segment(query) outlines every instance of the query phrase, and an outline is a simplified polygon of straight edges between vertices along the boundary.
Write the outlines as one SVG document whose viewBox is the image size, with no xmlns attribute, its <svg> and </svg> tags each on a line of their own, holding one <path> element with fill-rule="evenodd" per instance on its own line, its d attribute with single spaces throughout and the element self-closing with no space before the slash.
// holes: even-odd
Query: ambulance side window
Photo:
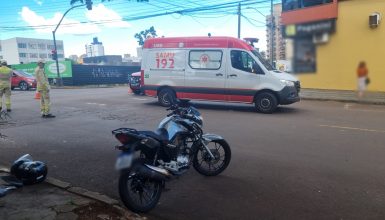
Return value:
<svg viewBox="0 0 385 220">
<path fill-rule="evenodd" d="M 222 54 L 223 54 L 221 50 L 191 50 L 189 53 L 189 66 L 193 69 L 194 69 L 217 70 L 221 68 L 222 60 Z"/>
<path fill-rule="evenodd" d="M 231 56 L 231 64 L 233 68 L 241 70 L 247 72 L 259 74 L 263 74 L 263 72 L 259 66 L 256 62 L 247 52 L 243 51 L 236 50 L 232 50 L 230 54 Z"/>
</svg>

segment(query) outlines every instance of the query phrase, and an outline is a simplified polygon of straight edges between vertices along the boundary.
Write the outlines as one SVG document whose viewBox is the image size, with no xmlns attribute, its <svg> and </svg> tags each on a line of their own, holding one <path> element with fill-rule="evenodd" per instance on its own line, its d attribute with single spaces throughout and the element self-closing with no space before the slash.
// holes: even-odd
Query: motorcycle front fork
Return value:
<svg viewBox="0 0 385 220">
<path fill-rule="evenodd" d="M 212 153 L 208 147 L 205 142 L 209 143 L 211 141 L 205 140 L 201 140 L 201 143 L 202 145 L 208 153 L 210 155 L 211 159 L 215 159 L 215 157 Z"/>
</svg>

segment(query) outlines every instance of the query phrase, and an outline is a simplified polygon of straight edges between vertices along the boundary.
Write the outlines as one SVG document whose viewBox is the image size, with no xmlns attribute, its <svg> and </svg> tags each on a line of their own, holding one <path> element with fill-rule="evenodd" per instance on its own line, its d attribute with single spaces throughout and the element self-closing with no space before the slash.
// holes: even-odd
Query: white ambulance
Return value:
<svg viewBox="0 0 385 220">
<path fill-rule="evenodd" d="M 170 106 L 176 98 L 181 99 L 233 102 L 254 103 L 257 110 L 264 113 L 272 113 L 280 105 L 291 104 L 300 100 L 298 93 L 300 88 L 300 83 L 296 77 L 276 70 L 267 62 L 261 56 L 252 46 L 240 39 L 229 37 L 177 37 L 173 38 L 155 38 L 147 39 L 144 45 L 141 72 L 141 82 L 145 95 L 156 97 L 162 106 Z"/>
</svg>

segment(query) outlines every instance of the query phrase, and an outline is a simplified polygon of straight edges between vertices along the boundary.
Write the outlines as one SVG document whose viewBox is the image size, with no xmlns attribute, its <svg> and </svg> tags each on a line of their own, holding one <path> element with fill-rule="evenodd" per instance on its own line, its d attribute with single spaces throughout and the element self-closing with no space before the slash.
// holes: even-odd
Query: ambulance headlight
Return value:
<svg viewBox="0 0 385 220">
<path fill-rule="evenodd" d="M 284 84 L 286 86 L 294 87 L 295 85 L 296 84 L 292 81 L 286 80 L 280 80 L 282 84 Z"/>
</svg>

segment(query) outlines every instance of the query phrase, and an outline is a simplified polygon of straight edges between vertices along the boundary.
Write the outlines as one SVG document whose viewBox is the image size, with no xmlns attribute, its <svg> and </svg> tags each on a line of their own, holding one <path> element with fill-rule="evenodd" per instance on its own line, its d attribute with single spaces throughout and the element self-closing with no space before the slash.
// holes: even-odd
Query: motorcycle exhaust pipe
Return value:
<svg viewBox="0 0 385 220">
<path fill-rule="evenodd" d="M 154 179 L 160 181 L 164 181 L 170 178 L 171 174 L 165 169 L 159 168 L 160 167 L 156 167 L 149 165 L 146 164 L 139 166 L 137 169 L 138 174 L 143 176 L 147 178 Z"/>
</svg>

